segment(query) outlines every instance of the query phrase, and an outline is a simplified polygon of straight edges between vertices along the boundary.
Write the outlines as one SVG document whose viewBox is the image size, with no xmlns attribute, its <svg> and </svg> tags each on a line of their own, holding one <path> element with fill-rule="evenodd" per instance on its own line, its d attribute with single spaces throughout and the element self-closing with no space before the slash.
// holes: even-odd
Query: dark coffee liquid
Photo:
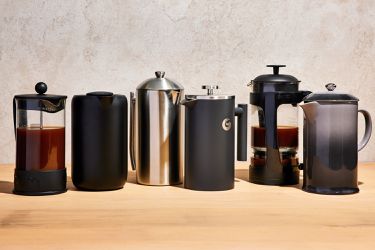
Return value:
<svg viewBox="0 0 375 250">
<path fill-rule="evenodd" d="M 278 144 L 280 151 L 280 158 L 282 166 L 298 166 L 298 159 L 296 150 L 298 147 L 298 127 L 286 126 L 277 126 L 277 136 Z M 251 157 L 251 165 L 254 167 L 263 167 L 266 163 L 266 155 L 265 151 L 266 147 L 265 128 L 263 127 L 252 126 L 251 129 L 252 133 L 252 137 L 251 146 L 260 149 L 259 151 L 255 148 L 253 157 Z M 263 148 L 265 150 L 261 150 Z"/>
<path fill-rule="evenodd" d="M 16 130 L 17 141 L 16 144 L 16 168 L 20 170 L 26 170 L 43 171 L 63 169 L 65 168 L 65 127 L 53 127 L 33 128 L 29 127 L 25 128 L 21 127 Z"/>
<path fill-rule="evenodd" d="M 286 126 L 278 126 L 277 129 L 277 134 L 278 146 L 280 147 L 297 148 L 298 146 L 298 127 Z M 265 129 L 264 127 L 252 126 L 251 128 L 252 138 L 251 145 L 252 147 L 256 147 L 265 148 L 266 146 L 265 133 Z"/>
</svg>

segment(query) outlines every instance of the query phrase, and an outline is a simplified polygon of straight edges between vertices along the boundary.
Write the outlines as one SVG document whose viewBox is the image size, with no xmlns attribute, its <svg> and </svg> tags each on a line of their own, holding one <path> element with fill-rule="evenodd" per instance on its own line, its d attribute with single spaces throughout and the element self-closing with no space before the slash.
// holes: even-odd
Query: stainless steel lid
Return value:
<svg viewBox="0 0 375 250">
<path fill-rule="evenodd" d="M 182 86 L 176 82 L 164 77 L 165 76 L 165 72 L 161 71 L 157 71 L 155 72 L 156 78 L 151 78 L 141 83 L 137 88 L 137 90 L 183 90 Z"/>
<path fill-rule="evenodd" d="M 321 92 L 313 93 L 309 95 L 304 98 L 304 102 L 320 101 L 329 102 L 357 102 L 360 100 L 359 99 L 352 95 L 346 93 L 336 92 L 332 92 L 336 89 L 336 84 L 332 83 L 329 83 L 324 86 L 326 87 L 328 91 L 326 92 Z"/>
<path fill-rule="evenodd" d="M 212 100 L 216 100 L 229 99 L 233 99 L 236 97 L 233 95 L 214 95 L 214 89 L 219 89 L 219 86 L 217 85 L 204 85 L 203 84 L 202 89 L 207 89 L 207 95 L 185 95 L 185 98 L 188 99 L 193 99 Z"/>
</svg>

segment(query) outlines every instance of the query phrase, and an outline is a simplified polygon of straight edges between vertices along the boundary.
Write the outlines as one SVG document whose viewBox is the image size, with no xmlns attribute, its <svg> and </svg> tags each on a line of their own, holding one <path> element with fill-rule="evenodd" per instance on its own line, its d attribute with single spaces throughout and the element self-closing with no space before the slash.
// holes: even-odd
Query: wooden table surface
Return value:
<svg viewBox="0 0 375 250">
<path fill-rule="evenodd" d="M 328 196 L 312 194 L 301 191 L 300 186 L 281 187 L 256 185 L 248 182 L 248 171 L 245 165 L 237 166 L 235 189 L 230 191 L 216 192 L 203 192 L 187 190 L 180 187 L 154 187 L 135 184 L 135 173 L 130 170 L 128 182 L 122 190 L 103 192 L 89 192 L 77 191 L 69 180 L 67 193 L 53 196 L 32 197 L 12 195 L 13 165 L 0 165 L 0 249 L 144 249 L 325 249 L 375 249 L 375 164 L 361 164 L 359 169 L 360 193 L 346 196 Z"/>
</svg>

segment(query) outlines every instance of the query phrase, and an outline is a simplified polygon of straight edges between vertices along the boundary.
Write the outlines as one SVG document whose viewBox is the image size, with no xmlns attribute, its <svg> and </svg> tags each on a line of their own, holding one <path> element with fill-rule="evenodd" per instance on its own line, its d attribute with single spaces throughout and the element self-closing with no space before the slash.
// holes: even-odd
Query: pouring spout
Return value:
<svg viewBox="0 0 375 250">
<path fill-rule="evenodd" d="M 188 108 L 192 108 L 196 103 L 196 100 L 194 99 L 184 99 L 180 101 L 180 104 L 183 105 Z"/>
<path fill-rule="evenodd" d="M 314 101 L 312 102 L 311 102 L 300 104 L 300 106 L 304 112 L 305 115 L 308 119 L 314 116 L 315 116 L 317 109 L 320 105 L 318 102 Z"/>
</svg>

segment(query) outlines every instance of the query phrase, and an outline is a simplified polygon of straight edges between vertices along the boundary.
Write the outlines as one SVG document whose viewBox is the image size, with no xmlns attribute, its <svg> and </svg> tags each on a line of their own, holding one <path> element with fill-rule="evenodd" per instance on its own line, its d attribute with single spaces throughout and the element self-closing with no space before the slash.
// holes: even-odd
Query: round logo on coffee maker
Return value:
<svg viewBox="0 0 375 250">
<path fill-rule="evenodd" d="M 222 127 L 225 131 L 229 131 L 231 128 L 232 123 L 231 122 L 229 118 L 225 118 L 222 123 Z"/>
</svg>

